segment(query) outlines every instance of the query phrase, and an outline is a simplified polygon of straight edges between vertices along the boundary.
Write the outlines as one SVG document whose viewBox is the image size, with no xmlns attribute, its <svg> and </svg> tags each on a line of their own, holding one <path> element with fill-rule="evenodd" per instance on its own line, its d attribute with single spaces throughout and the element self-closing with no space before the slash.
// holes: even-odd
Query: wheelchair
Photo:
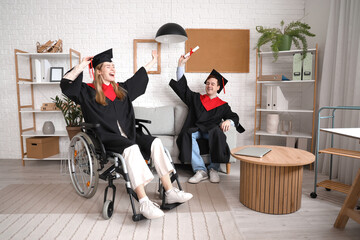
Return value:
<svg viewBox="0 0 360 240">
<path fill-rule="evenodd" d="M 68 165 L 72 183 L 77 193 L 84 198 L 90 198 L 94 196 L 97 190 L 99 179 L 109 182 L 104 193 L 104 202 L 102 212 L 102 217 L 107 220 L 113 215 L 116 192 L 116 188 L 113 181 L 122 177 L 125 181 L 126 190 L 129 196 L 133 213 L 132 220 L 136 222 L 146 218 L 142 214 L 138 213 L 135 208 L 134 199 L 138 202 L 138 198 L 134 190 L 132 189 L 125 161 L 122 155 L 116 152 L 106 151 L 104 146 L 97 135 L 96 130 L 101 124 L 95 124 L 83 123 L 81 127 L 81 131 L 71 139 L 68 154 Z M 161 209 L 168 210 L 175 208 L 182 203 L 166 204 L 165 199 L 165 191 L 159 179 L 159 186 L 158 191 L 162 200 Z M 150 135 L 149 130 L 141 123 L 152 123 L 148 120 L 136 119 L 136 131 L 145 132 Z M 182 190 L 176 171 L 174 167 L 174 171 L 170 176 L 171 182 L 176 181 L 179 189 Z M 173 166 L 174 164 L 167 149 L 165 148 L 165 152 Z M 112 199 L 107 199 L 109 189 L 112 189 Z M 146 163 L 150 168 L 153 167 L 151 159 Z M 110 167 L 105 170 L 104 169 L 109 163 Z"/>
</svg>

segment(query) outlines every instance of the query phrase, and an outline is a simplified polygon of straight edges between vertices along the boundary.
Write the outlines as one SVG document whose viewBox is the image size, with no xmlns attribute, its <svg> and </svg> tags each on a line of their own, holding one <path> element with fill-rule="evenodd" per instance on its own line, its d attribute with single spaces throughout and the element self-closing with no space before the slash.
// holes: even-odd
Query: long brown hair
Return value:
<svg viewBox="0 0 360 240">
<path fill-rule="evenodd" d="M 94 78 L 95 78 L 93 82 L 94 86 L 95 86 L 96 94 L 95 98 L 96 102 L 104 106 L 106 106 L 107 105 L 105 95 L 102 89 L 102 85 L 103 83 L 102 78 L 99 72 L 101 69 L 103 65 L 103 63 L 100 64 L 95 67 L 95 73 Z M 111 84 L 114 90 L 117 97 L 118 98 L 121 100 L 123 100 L 126 96 L 127 91 L 114 82 L 109 83 Z"/>
</svg>

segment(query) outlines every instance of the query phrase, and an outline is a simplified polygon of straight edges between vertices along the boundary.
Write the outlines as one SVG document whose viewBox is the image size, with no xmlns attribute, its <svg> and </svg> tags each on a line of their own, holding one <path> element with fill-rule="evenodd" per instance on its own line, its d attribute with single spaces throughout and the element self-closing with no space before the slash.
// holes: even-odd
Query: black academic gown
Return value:
<svg viewBox="0 0 360 240">
<path fill-rule="evenodd" d="M 124 149 L 133 145 L 138 144 L 145 158 L 148 159 L 150 155 L 151 142 L 155 139 L 150 136 L 137 133 L 135 127 L 135 118 L 132 103 L 136 98 L 145 93 L 148 82 L 148 76 L 144 67 L 142 67 L 129 79 L 123 83 L 116 83 L 127 91 L 126 97 L 122 100 L 116 98 L 112 101 L 106 97 L 107 106 L 104 106 L 96 102 L 95 97 L 96 94 L 95 89 L 82 82 L 83 72 L 73 81 L 63 78 L 60 85 L 63 93 L 81 107 L 85 122 L 94 124 L 99 123 L 100 127 L 96 131 L 107 150 L 122 153 Z M 127 138 L 122 136 L 118 126 L 119 123 Z"/>
<path fill-rule="evenodd" d="M 188 107 L 189 111 L 187 117 L 176 142 L 180 151 L 179 158 L 182 163 L 191 162 L 192 142 L 192 133 L 199 131 L 204 132 L 209 134 L 209 141 L 206 141 L 207 146 L 201 145 L 205 142 L 198 141 L 201 154 L 205 153 L 207 148 L 210 154 L 212 163 L 228 163 L 230 158 L 230 150 L 226 141 L 226 136 L 220 128 L 219 125 L 222 120 L 230 119 L 234 122 L 237 131 L 241 133 L 246 130 L 239 124 L 239 118 L 237 114 L 231 111 L 230 106 L 226 103 L 208 111 L 204 107 L 200 99 L 200 94 L 189 89 L 185 75 L 179 81 L 171 80 L 169 84 L 170 86 L 180 98 Z"/>
</svg>

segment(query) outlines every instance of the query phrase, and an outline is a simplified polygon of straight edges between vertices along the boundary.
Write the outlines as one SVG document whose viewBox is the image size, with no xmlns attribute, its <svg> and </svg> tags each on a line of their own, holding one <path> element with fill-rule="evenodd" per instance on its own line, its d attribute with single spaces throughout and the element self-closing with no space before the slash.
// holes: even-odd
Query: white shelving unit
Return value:
<svg viewBox="0 0 360 240">
<path fill-rule="evenodd" d="M 69 137 L 65 129 L 57 131 L 53 134 L 43 134 L 43 132 L 36 129 L 36 120 L 38 114 L 43 115 L 43 114 L 51 116 L 55 115 L 62 118 L 61 111 L 42 111 L 38 108 L 35 107 L 36 91 L 33 90 L 39 86 L 46 86 L 52 88 L 56 87 L 59 88 L 59 82 L 51 82 L 48 80 L 41 82 L 33 81 L 33 59 L 40 59 L 53 60 L 64 63 L 69 63 L 70 69 L 74 65 L 73 62 L 77 60 L 80 64 L 81 57 L 80 53 L 72 49 L 69 50 L 69 53 L 30 53 L 16 49 L 14 51 L 15 57 L 16 77 L 19 123 L 19 127 L 21 143 L 22 159 L 22 164 L 25 165 L 25 160 L 62 160 L 67 159 L 67 153 L 61 152 L 58 154 L 42 159 L 32 158 L 28 158 L 27 155 L 24 144 L 26 138 L 29 137 L 52 136 Z M 30 116 L 32 117 L 30 127 L 24 128 L 23 123 L 25 119 L 23 115 Z M 26 72 L 29 77 L 23 78 L 19 76 L 23 74 L 21 70 L 22 67 L 29 67 Z M 30 99 L 28 104 L 22 104 L 22 99 L 23 95 L 28 95 Z M 50 98 L 55 96 L 46 96 L 47 102 L 52 102 Z M 23 85 L 24 89 L 21 89 Z"/>
<path fill-rule="evenodd" d="M 315 49 L 308 49 L 307 53 L 312 53 L 313 57 L 313 71 L 312 75 L 314 79 L 310 80 L 294 80 L 290 79 L 287 81 L 265 81 L 261 79 L 265 67 L 268 74 L 279 74 L 283 75 L 285 71 L 292 73 L 292 59 L 280 66 L 273 66 L 277 63 L 272 62 L 273 52 L 256 52 L 256 82 L 254 131 L 254 144 L 260 144 L 261 138 L 264 137 L 273 137 L 286 138 L 290 137 L 311 139 L 311 151 L 313 152 L 314 131 L 316 96 L 317 68 L 318 54 L 318 47 L 317 44 Z M 289 95 L 296 95 L 299 97 L 303 97 L 305 87 L 306 88 L 311 90 L 312 97 L 306 99 L 298 106 L 289 103 L 288 109 L 267 109 L 265 99 L 265 91 L 267 86 L 279 86 L 284 92 L 284 96 L 289 89 L 296 89 L 296 94 L 291 94 L 287 93 Z M 267 132 L 265 123 L 266 115 L 270 113 L 278 113 L 282 116 L 290 116 L 296 120 L 291 134 L 283 134 L 278 131 L 278 133 L 272 134 Z M 290 59 L 295 53 L 302 53 L 302 50 L 290 50 L 288 51 L 280 51 L 278 55 L 278 62 L 285 58 Z M 310 127 L 304 126 L 300 123 L 302 118 L 311 119 L 312 123 Z M 304 120 L 301 122 L 310 122 Z M 293 101 L 297 103 L 300 101 Z M 264 62 L 270 59 L 270 61 Z"/>
</svg>

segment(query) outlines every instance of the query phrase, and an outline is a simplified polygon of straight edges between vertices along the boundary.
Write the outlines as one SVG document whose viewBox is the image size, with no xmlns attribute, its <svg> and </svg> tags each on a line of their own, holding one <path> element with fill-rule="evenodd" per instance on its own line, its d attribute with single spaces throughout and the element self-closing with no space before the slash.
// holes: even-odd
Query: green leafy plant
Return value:
<svg viewBox="0 0 360 240">
<path fill-rule="evenodd" d="M 309 31 L 311 27 L 307 24 L 299 21 L 294 21 L 285 26 L 283 20 L 280 24 L 281 28 L 265 28 L 262 26 L 256 26 L 256 31 L 262 34 L 259 38 L 256 45 L 255 49 L 257 48 L 260 53 L 260 47 L 265 44 L 271 42 L 271 48 L 275 61 L 276 61 L 278 57 L 278 53 L 281 49 L 281 46 L 286 35 L 290 37 L 292 42 L 298 49 L 302 49 L 302 59 L 306 58 L 307 50 L 308 46 L 306 36 L 310 37 L 314 37 L 316 35 Z"/>
<path fill-rule="evenodd" d="M 59 108 L 61 111 L 64 117 L 66 124 L 66 126 L 73 127 L 80 126 L 80 122 L 81 124 L 83 120 L 82 110 L 81 112 L 81 107 L 74 102 L 66 96 L 67 95 L 62 94 L 62 97 L 56 96 L 55 98 L 51 98 L 55 104 L 57 108 Z"/>
</svg>

